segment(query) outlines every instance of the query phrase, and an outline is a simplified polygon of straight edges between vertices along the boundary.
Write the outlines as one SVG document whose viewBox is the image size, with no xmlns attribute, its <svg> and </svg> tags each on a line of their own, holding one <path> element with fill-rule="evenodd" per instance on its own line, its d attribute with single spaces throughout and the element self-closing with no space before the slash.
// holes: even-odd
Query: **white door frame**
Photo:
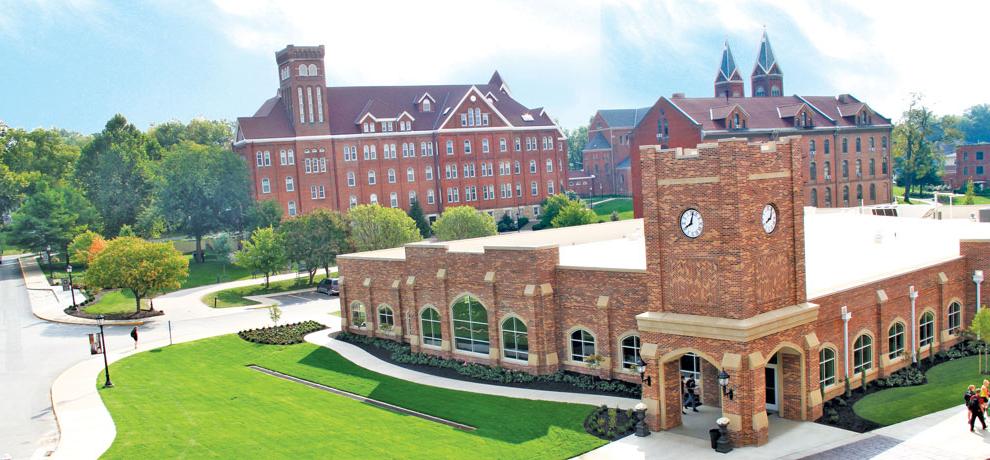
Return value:
<svg viewBox="0 0 990 460">
<path fill-rule="evenodd" d="M 765 367 L 773 370 L 773 374 L 774 402 L 772 403 L 766 402 L 766 409 L 768 411 L 779 412 L 780 400 L 780 393 L 781 389 L 779 383 L 780 381 L 779 368 L 777 363 L 768 363 Z"/>
</svg>

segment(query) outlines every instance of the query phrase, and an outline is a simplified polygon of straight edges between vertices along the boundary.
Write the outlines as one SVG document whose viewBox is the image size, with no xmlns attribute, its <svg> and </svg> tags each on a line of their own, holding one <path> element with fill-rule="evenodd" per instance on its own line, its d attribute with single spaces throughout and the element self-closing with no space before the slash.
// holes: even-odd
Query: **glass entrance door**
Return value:
<svg viewBox="0 0 990 460">
<path fill-rule="evenodd" d="M 765 368 L 766 393 L 766 407 L 767 411 L 778 411 L 778 403 L 779 401 L 777 379 L 777 366 L 776 362 L 768 363 Z"/>
</svg>

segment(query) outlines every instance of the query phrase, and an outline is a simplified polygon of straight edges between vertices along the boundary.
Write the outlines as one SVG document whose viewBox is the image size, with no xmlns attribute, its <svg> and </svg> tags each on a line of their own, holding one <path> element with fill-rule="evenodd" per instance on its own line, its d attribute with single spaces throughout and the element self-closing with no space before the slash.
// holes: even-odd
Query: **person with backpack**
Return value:
<svg viewBox="0 0 990 460">
<path fill-rule="evenodd" d="M 980 396 L 975 397 L 971 397 L 967 405 L 970 412 L 970 418 L 969 423 L 971 432 L 974 432 L 975 422 L 978 418 L 985 432 L 987 428 Z"/>
<path fill-rule="evenodd" d="M 970 401 L 975 397 L 978 398 L 978 397 L 975 385 L 970 384 L 964 394 L 964 410 L 967 420 L 967 424 L 971 423 L 972 414 L 969 408 Z"/>
<path fill-rule="evenodd" d="M 687 391 L 686 400 L 685 405 L 691 408 L 693 412 L 700 412 L 697 410 L 698 402 L 696 392 L 697 388 L 697 384 L 694 378 L 689 375 L 685 381 L 685 387 Z"/>
</svg>

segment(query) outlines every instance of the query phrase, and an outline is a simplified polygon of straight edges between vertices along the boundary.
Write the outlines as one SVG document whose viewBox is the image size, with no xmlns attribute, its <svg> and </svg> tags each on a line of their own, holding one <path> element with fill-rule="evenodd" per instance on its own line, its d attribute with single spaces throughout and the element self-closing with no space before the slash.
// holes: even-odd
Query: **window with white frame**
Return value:
<svg viewBox="0 0 990 460">
<path fill-rule="evenodd" d="M 548 173 L 552 173 L 553 171 L 553 160 L 551 159 L 547 159 L 546 162 L 546 172 Z"/>
<path fill-rule="evenodd" d="M 475 185 L 465 187 L 465 201 L 477 201 L 478 199 L 477 190 Z"/>
<path fill-rule="evenodd" d="M 413 204 L 417 199 L 417 195 L 416 191 L 413 190 L 408 192 L 408 201 L 410 206 L 414 205 Z"/>
<path fill-rule="evenodd" d="M 299 120 L 300 124 L 305 124 L 305 114 L 303 92 L 303 87 L 297 87 L 298 102 Z"/>
<path fill-rule="evenodd" d="M 948 332 L 951 334 L 957 334 L 960 332 L 961 324 L 961 305 L 957 302 L 952 302 L 948 309 Z"/>
<path fill-rule="evenodd" d="M 502 152 L 506 152 L 507 150 L 507 142 L 505 138 L 500 138 L 499 141 L 499 151 Z"/>
<path fill-rule="evenodd" d="M 315 119 L 314 120 L 313 94 L 312 87 L 307 87 L 307 98 L 308 104 L 307 108 L 308 113 L 309 123 L 314 123 Z"/>
<path fill-rule="evenodd" d="M 325 189 L 323 185 L 312 185 L 311 188 L 311 199 L 325 199 Z"/>
<path fill-rule="evenodd" d="M 583 329 L 574 330 L 570 335 L 570 357 L 571 361 L 582 362 L 587 358 L 596 354 L 595 338 L 591 333 Z"/>
<path fill-rule="evenodd" d="M 462 141 L 464 142 L 464 154 L 471 154 L 472 150 L 471 141 L 466 139 L 466 140 Z"/>
<path fill-rule="evenodd" d="M 420 315 L 421 323 L 422 339 L 423 345 L 438 347 L 442 345 L 441 322 L 439 311 L 431 307 L 424 309 Z M 428 104 L 428 101 L 424 101 L 424 104 Z"/>
<path fill-rule="evenodd" d="M 318 76 L 317 67 L 315 64 L 309 64 L 308 68 L 308 72 L 309 76 Z"/>
<path fill-rule="evenodd" d="M 270 151 L 265 151 L 264 154 L 264 166 L 271 166 L 272 164 Z"/>
<path fill-rule="evenodd" d="M 350 171 L 346 173 L 346 178 L 347 186 L 350 187 L 355 187 L 356 185 L 356 180 L 355 173 L 351 171 Z"/>
<path fill-rule="evenodd" d="M 529 165 L 529 172 L 534 174 L 537 173 L 537 164 L 536 160 L 530 160 Z"/>
<path fill-rule="evenodd" d="M 427 189 L 427 203 L 430 204 L 434 204 L 435 202 L 435 194 L 433 189 L 429 189 L 428 191 Z"/>
<path fill-rule="evenodd" d="M 344 161 L 357 161 L 357 151 L 356 146 L 352 145 L 344 145 Z"/>
<path fill-rule="evenodd" d="M 465 174 L 462 176 L 466 178 L 471 177 L 476 177 L 476 172 L 475 165 L 472 161 L 472 163 L 463 163 L 463 173 Z"/>
<path fill-rule="evenodd" d="M 376 174 L 374 170 L 369 170 L 368 173 L 368 184 L 371 185 L 375 185 L 376 183 Z"/>
<path fill-rule="evenodd" d="M 287 153 L 285 149 L 281 149 L 279 159 L 280 157 L 280 165 L 287 165 Z"/>
<path fill-rule="evenodd" d="M 931 312 L 925 312 L 922 316 L 919 322 L 919 332 L 920 346 L 923 347 L 927 346 L 933 343 L 934 339 L 934 314 Z"/>
<path fill-rule="evenodd" d="M 487 185 L 482 187 L 485 189 L 485 193 L 488 196 L 484 199 L 488 200 L 492 200 L 496 198 L 495 197 L 494 185 Z"/>
<path fill-rule="evenodd" d="M 285 186 L 286 192 L 293 192 L 294 190 L 294 181 L 292 176 L 289 176 L 285 177 Z"/>
<path fill-rule="evenodd" d="M 514 162 L 514 174 L 519 175 L 517 174 L 521 174 L 521 164 L 518 160 Z"/>
<path fill-rule="evenodd" d="M 287 164 L 290 165 L 295 165 L 295 160 L 294 153 L 293 149 L 288 149 L 287 152 Z"/>
<path fill-rule="evenodd" d="M 522 361 L 528 361 L 528 330 L 526 325 L 519 319 L 515 317 L 510 317 L 502 322 L 502 336 L 503 356 L 508 359 L 512 359 Z"/>
<path fill-rule="evenodd" d="M 256 154 L 256 166 L 258 167 L 262 167 L 264 166 L 263 153 L 262 151 L 257 151 Z"/>
<path fill-rule="evenodd" d="M 479 300 L 471 296 L 464 296 L 454 303 L 451 309 L 454 335 L 455 349 L 487 355 L 489 354 L 489 340 L 488 317 L 486 310 Z"/>
<path fill-rule="evenodd" d="M 351 303 L 350 307 L 351 313 L 351 325 L 360 328 L 366 327 L 366 323 L 367 319 L 366 315 L 365 306 L 361 303 L 356 301 Z"/>
<path fill-rule="evenodd" d="M 425 112 L 430 112 L 431 110 L 431 104 L 429 100 L 428 99 L 424 99 L 422 103 L 422 111 Z"/>
<path fill-rule="evenodd" d="M 306 158 L 305 160 L 304 158 L 304 170 L 306 174 L 312 173 L 312 161 L 310 158 Z"/>
<path fill-rule="evenodd" d="M 369 203 L 375 205 L 373 204 L 378 204 L 378 198 L 377 194 L 373 193 L 372 193 L 369 198 Z"/>
<path fill-rule="evenodd" d="M 500 185 L 500 194 L 501 198 L 505 199 L 506 198 L 511 198 L 512 194 L 511 188 L 511 184 L 505 183 L 501 184 Z"/>
<path fill-rule="evenodd" d="M 820 386 L 825 388 L 836 383 L 836 354 L 834 349 L 826 347 L 823 347 L 820 351 L 820 358 L 819 362 L 820 370 Z"/>
<path fill-rule="evenodd" d="M 482 126 L 489 126 L 489 115 L 487 112 L 482 114 Z"/>
<path fill-rule="evenodd" d="M 549 195 L 553 195 L 554 193 L 554 182 L 552 181 L 548 181 L 547 184 L 547 194 Z"/>
<path fill-rule="evenodd" d="M 631 335 L 624 338 L 620 341 L 621 351 L 621 360 L 622 368 L 629 369 L 636 369 L 639 361 L 640 339 L 638 335 Z"/>
<path fill-rule="evenodd" d="M 424 179 L 427 181 L 432 181 L 433 179 L 433 167 L 431 166 L 426 166 L 424 169 Z"/>
<path fill-rule="evenodd" d="M 407 170 L 407 182 L 415 182 L 415 171 L 413 167 L 408 167 Z"/>
<path fill-rule="evenodd" d="M 387 171 L 387 177 L 388 183 L 396 183 L 396 174 L 394 169 L 390 167 Z"/>
<path fill-rule="evenodd" d="M 532 181 L 531 184 L 531 196 L 538 196 L 539 193 L 538 184 L 536 181 Z"/>
<path fill-rule="evenodd" d="M 320 166 L 320 172 L 326 172 L 327 170 L 327 162 L 325 157 L 321 157 L 319 160 Z"/>
<path fill-rule="evenodd" d="M 859 374 L 872 368 L 872 338 L 864 333 L 856 339 L 854 343 L 854 348 L 853 352 L 854 356 L 854 361 L 853 374 Z"/>
<path fill-rule="evenodd" d="M 453 155 L 454 153 L 454 144 L 453 140 L 447 140 L 446 143 L 446 151 L 447 155 Z"/>
<path fill-rule="evenodd" d="M 318 116 L 319 123 L 324 123 L 323 106 L 323 100 L 321 87 L 317 87 L 316 92 L 317 96 L 317 100 Z"/>
<path fill-rule="evenodd" d="M 271 193 L 271 191 L 270 182 L 268 178 L 262 178 L 261 183 L 261 190 L 263 194 L 267 194 Z"/>
<path fill-rule="evenodd" d="M 297 213 L 296 205 L 295 201 L 288 201 L 287 207 L 289 216 L 295 216 Z"/>
<path fill-rule="evenodd" d="M 390 205 L 393 209 L 398 207 L 398 197 L 396 192 L 391 192 L 390 195 Z"/>
<path fill-rule="evenodd" d="M 515 189 L 516 191 L 516 196 L 517 198 L 521 198 L 522 196 L 522 187 L 521 183 L 516 183 Z"/>
<path fill-rule="evenodd" d="M 521 140 L 519 137 L 515 137 L 514 140 L 514 150 L 517 151 L 521 151 Z"/>
<path fill-rule="evenodd" d="M 468 122 L 467 114 L 466 113 L 462 113 L 461 115 L 460 113 L 460 123 L 461 127 L 466 127 Z"/>
<path fill-rule="evenodd" d="M 483 138 L 482 141 L 482 153 L 488 153 L 490 152 L 489 139 L 487 138 Z"/>
<path fill-rule="evenodd" d="M 445 179 L 452 179 L 457 178 L 458 172 L 457 174 L 458 169 L 456 164 L 445 164 Z"/>
<path fill-rule="evenodd" d="M 892 360 L 900 356 L 904 351 L 904 343 L 905 329 L 904 324 L 900 322 L 897 322 L 888 329 L 888 358 Z"/>
<path fill-rule="evenodd" d="M 353 208 L 358 205 L 358 200 L 357 196 L 353 195 L 352 194 L 349 198 L 349 208 Z"/>
</svg>

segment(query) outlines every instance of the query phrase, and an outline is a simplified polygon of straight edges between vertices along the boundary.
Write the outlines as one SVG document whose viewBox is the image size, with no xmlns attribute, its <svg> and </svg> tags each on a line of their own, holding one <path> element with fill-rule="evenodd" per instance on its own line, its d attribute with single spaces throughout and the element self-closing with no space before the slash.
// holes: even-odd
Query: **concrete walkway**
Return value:
<svg viewBox="0 0 990 460">
<path fill-rule="evenodd" d="M 306 335 L 305 341 L 334 350 L 345 358 L 366 369 L 385 375 L 424 385 L 470 392 L 515 398 L 594 405 L 605 405 L 626 409 L 634 407 L 641 400 L 621 397 L 539 390 L 484 384 L 439 377 L 401 367 L 382 360 L 354 345 L 329 337 L 326 330 Z"/>
<path fill-rule="evenodd" d="M 68 314 L 63 311 L 72 305 L 72 293 L 62 290 L 61 286 L 53 286 L 49 285 L 47 278 L 34 257 L 25 257 L 18 260 L 28 293 L 32 312 L 37 317 L 44 320 L 60 323 L 82 325 L 97 325 L 97 320 L 77 317 Z M 137 325 L 144 324 L 144 321 L 118 320 L 107 320 L 105 324 L 126 325 Z M 76 303 L 81 303 L 88 298 L 79 290 L 74 289 Z"/>
</svg>

